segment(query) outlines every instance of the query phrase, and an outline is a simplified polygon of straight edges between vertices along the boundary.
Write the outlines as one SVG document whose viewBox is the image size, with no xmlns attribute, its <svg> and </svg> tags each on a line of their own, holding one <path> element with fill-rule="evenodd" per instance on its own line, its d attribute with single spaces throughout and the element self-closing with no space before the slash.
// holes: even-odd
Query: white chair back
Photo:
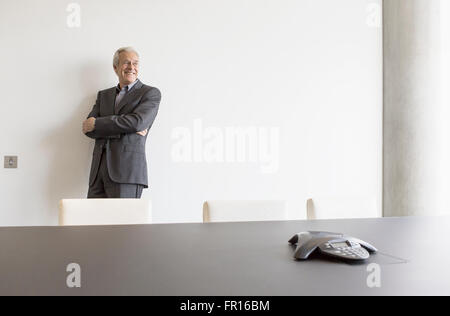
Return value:
<svg viewBox="0 0 450 316">
<path fill-rule="evenodd" d="M 320 219 L 334 219 L 357 218 L 377 218 L 382 216 L 377 210 L 375 198 L 349 197 L 328 197 L 326 198 L 316 198 L 307 200 L 307 217 L 309 220 Z"/>
<path fill-rule="evenodd" d="M 142 199 L 62 199 L 59 205 L 59 225 L 64 226 L 101 225 L 119 225 L 142 224 L 148 224 L 152 222 L 151 201 Z"/>
<path fill-rule="evenodd" d="M 203 219 L 204 223 L 213 222 L 238 222 L 261 221 L 276 221 L 287 220 L 288 218 L 285 205 L 285 201 L 206 201 L 203 205 Z"/>
</svg>

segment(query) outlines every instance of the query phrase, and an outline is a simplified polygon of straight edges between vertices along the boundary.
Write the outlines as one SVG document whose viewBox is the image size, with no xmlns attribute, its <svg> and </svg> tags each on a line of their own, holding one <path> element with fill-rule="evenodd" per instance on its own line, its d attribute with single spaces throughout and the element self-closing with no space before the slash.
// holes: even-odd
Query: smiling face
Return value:
<svg viewBox="0 0 450 316">
<path fill-rule="evenodd" d="M 139 57 L 133 52 L 122 51 L 119 55 L 119 62 L 117 66 L 115 64 L 114 69 L 119 79 L 120 86 L 121 88 L 132 83 L 137 79 L 139 68 Z"/>
</svg>

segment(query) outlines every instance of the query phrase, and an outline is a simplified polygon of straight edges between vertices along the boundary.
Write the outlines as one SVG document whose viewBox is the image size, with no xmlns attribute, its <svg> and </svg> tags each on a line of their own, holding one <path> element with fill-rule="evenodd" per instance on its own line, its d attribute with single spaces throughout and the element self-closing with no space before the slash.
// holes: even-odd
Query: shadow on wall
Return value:
<svg viewBox="0 0 450 316">
<path fill-rule="evenodd" d="M 109 81 L 108 73 L 104 74 L 106 69 L 104 65 L 97 63 L 93 64 L 91 63 L 69 73 L 73 74 L 78 74 L 80 83 L 77 87 L 68 87 L 68 104 L 73 103 L 69 98 L 78 99 L 82 98 L 82 101 L 72 109 L 67 108 L 73 112 L 65 117 L 68 118 L 59 124 L 56 128 L 49 130 L 47 135 L 43 137 L 41 147 L 48 153 L 50 169 L 49 167 L 47 186 L 47 196 L 49 215 L 52 220 L 53 224 L 57 224 L 58 212 L 58 201 L 64 198 L 85 198 L 87 195 L 89 175 L 94 141 L 86 136 L 82 132 L 82 124 L 94 105 L 99 87 L 107 88 L 104 84 Z M 64 71 L 63 76 L 68 74 Z"/>
</svg>

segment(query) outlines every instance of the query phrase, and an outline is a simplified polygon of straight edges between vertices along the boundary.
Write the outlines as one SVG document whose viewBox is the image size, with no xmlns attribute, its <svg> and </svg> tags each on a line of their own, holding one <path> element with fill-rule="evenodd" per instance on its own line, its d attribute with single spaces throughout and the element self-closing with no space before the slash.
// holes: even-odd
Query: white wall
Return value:
<svg viewBox="0 0 450 316">
<path fill-rule="evenodd" d="M 112 54 L 120 46 L 134 45 L 141 54 L 141 81 L 161 89 L 163 96 L 160 111 L 147 144 L 151 189 L 144 191 L 143 197 L 153 199 L 155 221 L 161 222 L 201 221 L 201 206 L 204 199 L 285 199 L 292 214 L 304 217 L 306 198 L 325 195 L 376 196 L 381 213 L 382 103 L 382 30 L 373 26 L 381 1 L 347 0 L 228 0 L 76 1 L 81 7 L 81 28 L 69 28 L 66 22 L 68 1 L 52 0 L 1 0 L 0 29 L 2 72 L 1 77 L 0 155 L 19 155 L 19 169 L 0 169 L 0 225 L 57 225 L 57 203 L 60 198 L 85 198 L 93 142 L 81 134 L 81 122 L 92 107 L 97 91 L 117 84 L 111 65 Z M 211 146 L 219 145 L 229 127 L 249 128 L 262 133 L 246 146 L 248 150 L 268 150 L 270 155 L 245 156 L 244 162 L 209 162 Z M 188 131 L 193 138 L 191 148 L 199 162 L 179 162 L 186 150 Z M 197 156 L 202 153 L 194 140 L 196 134 L 206 138 L 202 144 L 207 156 Z M 223 158 L 237 150 L 236 146 L 222 145 Z M 203 133 L 198 134 L 200 123 Z"/>
</svg>

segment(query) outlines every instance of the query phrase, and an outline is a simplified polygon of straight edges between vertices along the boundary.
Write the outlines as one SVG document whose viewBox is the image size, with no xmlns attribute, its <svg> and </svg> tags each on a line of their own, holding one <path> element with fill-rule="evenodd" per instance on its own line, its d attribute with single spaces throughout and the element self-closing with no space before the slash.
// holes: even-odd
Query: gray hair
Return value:
<svg viewBox="0 0 450 316">
<path fill-rule="evenodd" d="M 113 59 L 113 66 L 118 66 L 119 64 L 119 57 L 120 53 L 125 52 L 132 52 L 136 54 L 139 58 L 139 55 L 136 50 L 132 47 L 121 47 L 123 48 L 119 48 L 115 53 Z"/>
</svg>

